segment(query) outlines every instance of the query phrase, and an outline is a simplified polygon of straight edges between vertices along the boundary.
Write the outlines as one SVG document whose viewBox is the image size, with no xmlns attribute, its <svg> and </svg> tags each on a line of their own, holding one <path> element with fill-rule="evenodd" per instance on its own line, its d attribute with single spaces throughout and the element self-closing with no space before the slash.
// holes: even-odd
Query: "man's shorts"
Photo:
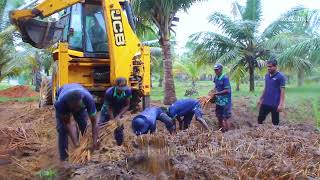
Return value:
<svg viewBox="0 0 320 180">
<path fill-rule="evenodd" d="M 224 106 L 216 105 L 216 117 L 219 119 L 229 119 L 231 116 L 232 111 L 231 110 L 232 106 L 233 105 L 229 104 Z"/>
</svg>

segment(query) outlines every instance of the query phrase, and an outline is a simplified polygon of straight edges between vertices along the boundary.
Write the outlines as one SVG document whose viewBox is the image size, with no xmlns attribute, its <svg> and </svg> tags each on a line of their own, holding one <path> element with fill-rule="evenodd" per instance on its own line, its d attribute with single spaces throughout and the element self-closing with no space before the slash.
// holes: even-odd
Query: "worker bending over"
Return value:
<svg viewBox="0 0 320 180">
<path fill-rule="evenodd" d="M 155 132 L 156 128 L 156 121 L 159 120 L 164 123 L 168 131 L 172 134 L 175 130 L 175 126 L 171 119 L 161 108 L 157 107 L 151 107 L 147 108 L 142 112 L 133 118 L 132 123 L 132 127 L 133 131 L 137 136 L 143 134 L 147 134 L 148 132 L 153 133 Z"/>
<path fill-rule="evenodd" d="M 193 116 L 195 116 L 197 121 L 198 121 L 202 124 L 204 128 L 208 130 L 209 129 L 207 124 L 205 120 L 203 119 L 202 114 L 203 116 L 202 110 L 200 104 L 198 100 L 190 99 L 182 99 L 184 100 L 179 100 L 177 101 L 168 108 L 168 114 L 172 119 L 177 120 L 178 120 L 180 130 L 184 130 L 188 128 L 190 126 Z M 181 120 L 181 117 L 183 117 L 183 120 Z"/>
<path fill-rule="evenodd" d="M 92 131 L 93 145 L 92 150 L 98 149 L 98 130 L 96 118 L 96 109 L 94 100 L 92 96 L 89 91 L 79 84 L 66 84 L 59 89 L 57 93 L 57 100 L 54 105 L 56 112 L 56 126 L 58 134 L 58 143 L 60 158 L 61 162 L 67 160 L 68 156 L 68 134 L 75 147 L 79 147 L 79 133 L 77 128 L 74 123 L 71 122 L 71 113 L 74 119 L 78 126 L 81 134 L 84 134 L 87 127 L 87 120 L 89 116 L 92 126 Z"/>
<path fill-rule="evenodd" d="M 130 100 L 132 96 L 132 94 L 131 90 L 127 85 L 127 80 L 124 78 L 117 78 L 115 81 L 115 86 L 111 87 L 106 90 L 104 99 L 104 103 L 102 107 L 100 116 L 99 125 L 104 124 L 110 120 L 116 119 L 114 120 L 119 121 L 125 113 L 129 110 L 130 104 Z"/>
</svg>

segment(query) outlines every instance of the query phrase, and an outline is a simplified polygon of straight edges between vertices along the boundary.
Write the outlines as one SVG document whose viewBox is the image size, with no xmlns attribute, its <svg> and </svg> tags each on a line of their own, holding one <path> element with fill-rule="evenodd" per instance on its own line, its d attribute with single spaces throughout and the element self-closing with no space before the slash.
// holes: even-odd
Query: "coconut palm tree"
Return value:
<svg viewBox="0 0 320 180">
<path fill-rule="evenodd" d="M 320 10 L 314 10 L 306 9 L 302 7 L 296 7 L 289 11 L 283 15 L 277 20 L 271 24 L 270 28 L 266 29 L 264 33 L 265 36 L 268 37 L 268 41 L 266 41 L 265 46 L 269 48 L 274 50 L 278 57 L 280 66 L 284 69 L 293 72 L 297 72 L 298 80 L 298 85 L 300 86 L 303 84 L 304 74 L 310 72 L 313 66 L 320 62 L 320 44 L 319 42 L 320 34 L 318 33 L 320 25 Z"/>
<path fill-rule="evenodd" d="M 232 71 L 236 71 L 243 72 L 243 70 L 249 73 L 249 82 L 250 91 L 254 91 L 255 85 L 254 83 L 255 79 L 255 71 L 257 68 L 261 69 L 264 65 L 264 61 L 267 57 L 269 53 L 263 46 L 263 41 L 262 37 L 258 35 L 258 28 L 261 21 L 261 4 L 260 0 L 247 0 L 245 7 L 237 4 L 241 17 L 237 18 L 231 18 L 221 13 L 215 12 L 209 17 L 209 21 L 215 25 L 219 26 L 222 31 L 222 34 L 214 32 L 200 32 L 191 36 L 191 41 L 197 42 L 196 50 L 198 57 L 204 61 L 213 63 L 215 62 L 219 62 L 223 64 L 232 64 Z M 231 72 L 232 75 L 235 72 Z M 242 73 L 237 75 L 244 74 Z M 241 78 L 241 76 L 237 79 Z"/>
<path fill-rule="evenodd" d="M 172 71 L 172 57 L 170 40 L 172 29 L 175 25 L 172 23 L 179 19 L 174 15 L 180 10 L 186 10 L 195 2 L 200 0 L 133 0 L 132 2 L 134 11 L 137 16 L 138 14 L 138 18 L 143 19 L 153 23 L 157 27 L 158 31 L 159 39 L 159 43 L 163 51 L 164 71 L 164 87 L 164 104 L 170 104 L 176 101 L 176 97 L 174 81 Z"/>
</svg>

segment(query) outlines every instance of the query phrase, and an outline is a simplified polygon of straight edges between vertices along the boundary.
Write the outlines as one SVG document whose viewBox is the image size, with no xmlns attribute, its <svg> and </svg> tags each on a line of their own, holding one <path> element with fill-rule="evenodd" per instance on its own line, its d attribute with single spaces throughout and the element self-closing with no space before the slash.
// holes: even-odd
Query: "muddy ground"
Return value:
<svg viewBox="0 0 320 180">
<path fill-rule="evenodd" d="M 85 164 L 61 164 L 58 160 L 54 113 L 54 109 L 50 107 L 39 109 L 36 102 L 10 102 L 0 103 L 0 179 L 33 179 L 39 177 L 39 172 L 48 169 L 53 169 L 57 179 L 147 179 L 255 179 L 285 179 L 296 178 L 300 179 L 315 178 L 320 177 L 320 135 L 308 120 L 299 124 L 290 124 L 284 115 L 281 120 L 281 125 L 277 127 L 272 126 L 269 118 L 264 125 L 256 125 L 256 114 L 249 111 L 248 99 L 241 99 L 235 100 L 233 110 L 233 120 L 235 129 L 224 134 L 217 130 L 213 107 L 206 110 L 206 119 L 210 122 L 211 132 L 204 131 L 198 123 L 194 122 L 188 130 L 178 132 L 175 136 L 169 136 L 161 122 L 158 122 L 158 131 L 156 135 L 148 135 L 137 138 L 131 133 L 130 120 L 134 114 L 129 114 L 124 118 L 126 135 L 124 144 L 118 147 L 112 138 L 104 139 L 99 150 L 94 152 L 91 161 Z M 161 103 L 154 102 L 155 106 Z"/>
</svg>

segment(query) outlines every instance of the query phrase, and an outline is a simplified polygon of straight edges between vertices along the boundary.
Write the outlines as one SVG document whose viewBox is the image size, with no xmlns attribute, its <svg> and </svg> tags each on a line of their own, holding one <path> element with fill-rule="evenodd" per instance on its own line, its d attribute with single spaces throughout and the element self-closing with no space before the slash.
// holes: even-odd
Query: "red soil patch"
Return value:
<svg viewBox="0 0 320 180">
<path fill-rule="evenodd" d="M 33 91 L 30 87 L 26 86 L 18 85 L 19 86 L 14 86 L 1 91 L 0 92 L 0 97 L 16 98 L 25 97 L 30 97 L 37 96 L 38 94 L 37 92 Z"/>
</svg>

